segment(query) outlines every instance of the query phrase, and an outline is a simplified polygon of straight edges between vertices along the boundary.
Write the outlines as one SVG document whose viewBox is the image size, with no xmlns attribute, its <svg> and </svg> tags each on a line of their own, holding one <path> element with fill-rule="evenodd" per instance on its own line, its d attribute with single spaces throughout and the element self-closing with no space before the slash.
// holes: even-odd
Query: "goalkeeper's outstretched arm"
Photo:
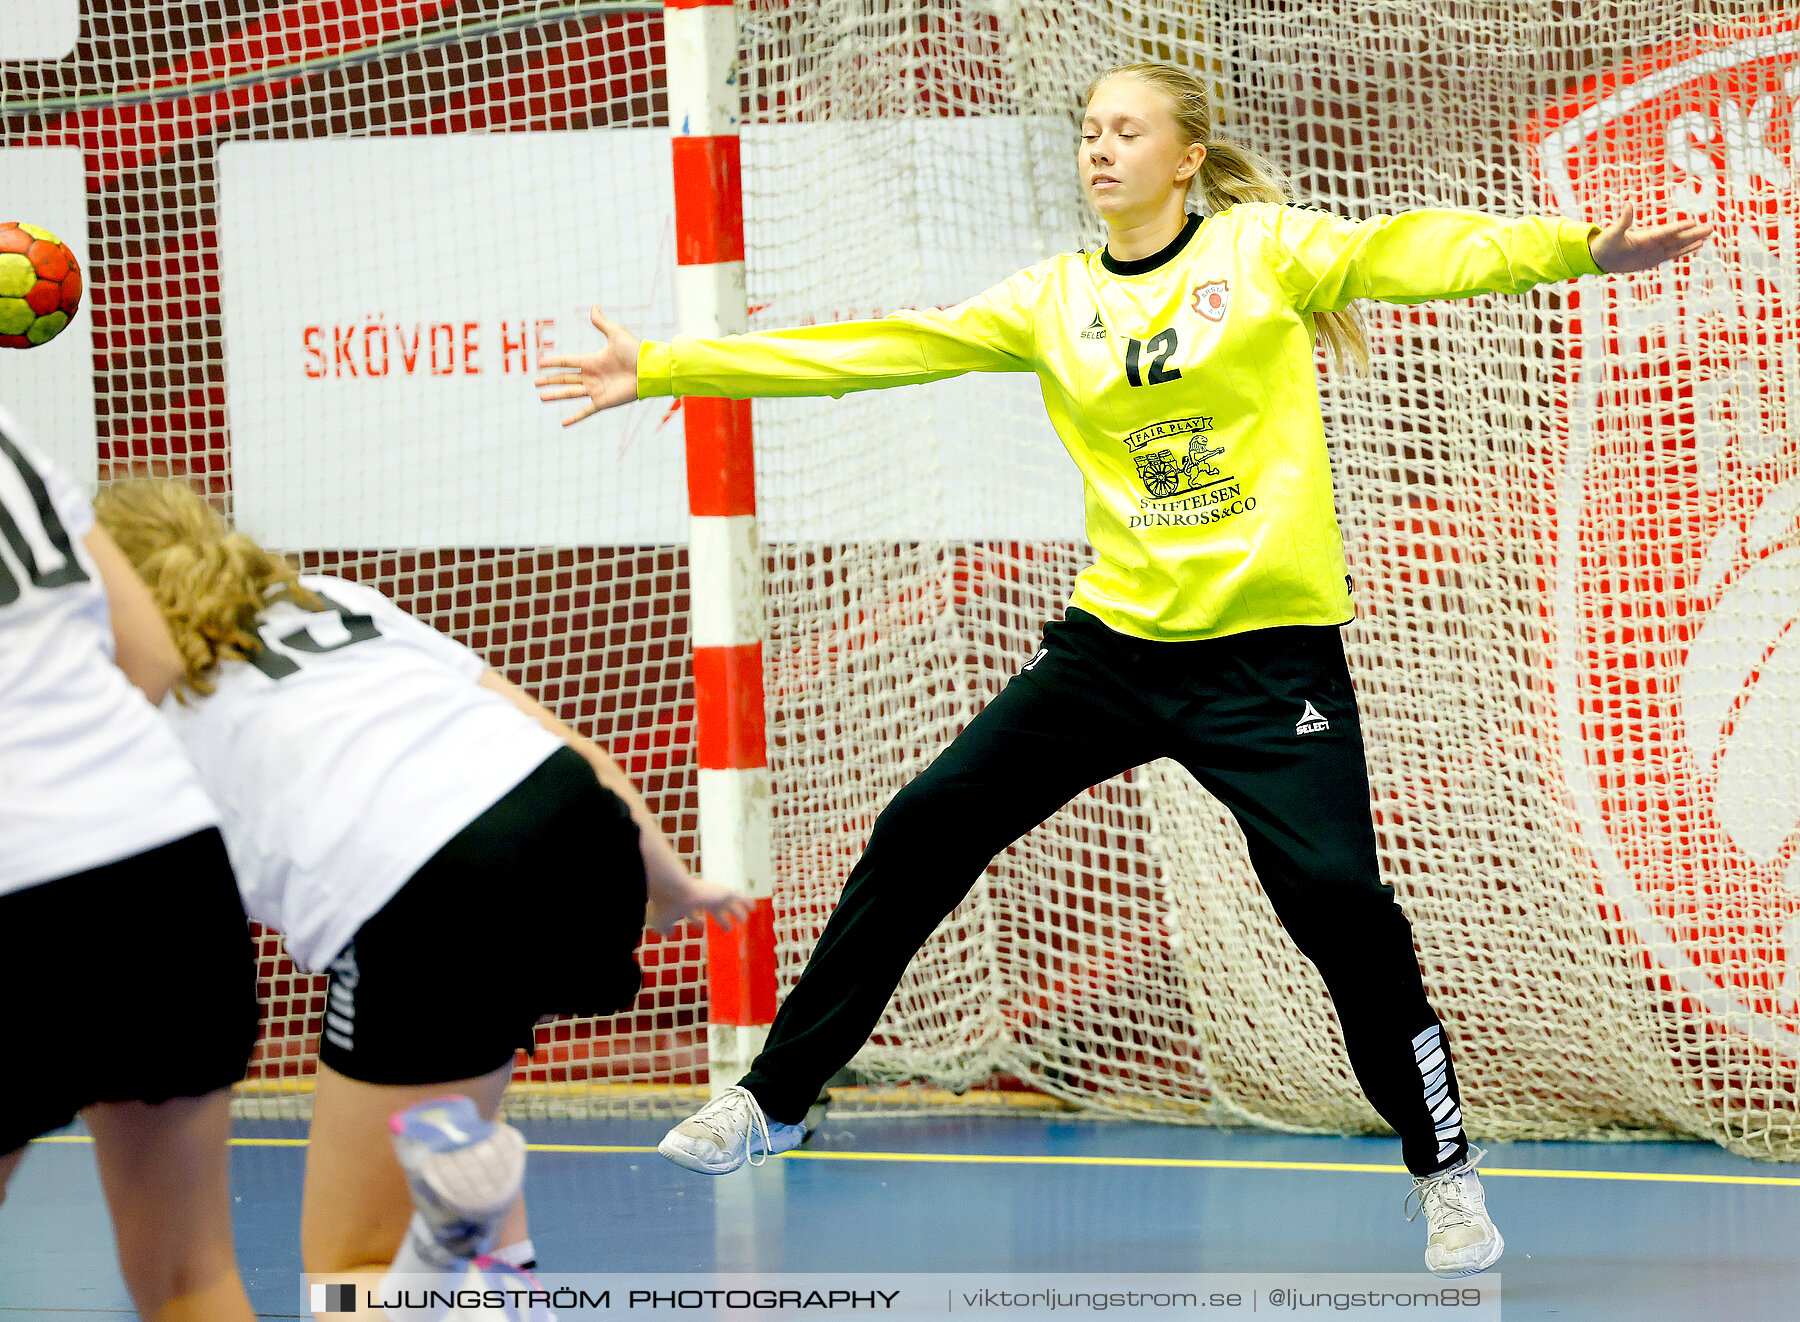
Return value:
<svg viewBox="0 0 1800 1322">
<path fill-rule="evenodd" d="M 537 383 L 542 401 L 583 400 L 582 406 L 564 420 L 565 426 L 642 396 L 674 395 L 741 399 L 777 396 L 840 396 L 848 392 L 926 383 L 972 372 L 1025 372 L 1036 368 L 1033 310 L 1044 270 L 1034 266 L 951 308 L 912 308 L 873 320 L 838 322 L 713 339 L 679 337 L 669 342 L 642 342 L 594 308 L 590 319 L 607 341 L 598 353 L 546 355 Z"/>
</svg>

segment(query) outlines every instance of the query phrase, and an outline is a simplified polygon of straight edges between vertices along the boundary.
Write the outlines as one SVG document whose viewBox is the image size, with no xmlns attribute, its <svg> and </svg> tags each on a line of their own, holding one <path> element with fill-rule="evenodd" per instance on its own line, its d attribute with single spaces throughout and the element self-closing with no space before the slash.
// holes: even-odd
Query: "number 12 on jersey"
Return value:
<svg viewBox="0 0 1800 1322">
<path fill-rule="evenodd" d="M 1169 328 L 1155 334 L 1146 342 L 1127 338 L 1126 373 L 1128 384 L 1134 387 L 1161 384 L 1179 379 L 1182 374 L 1179 368 L 1168 368 L 1167 363 L 1178 347 L 1178 337 L 1175 329 Z M 1151 358 L 1147 375 L 1141 372 L 1142 358 L 1147 355 Z"/>
</svg>

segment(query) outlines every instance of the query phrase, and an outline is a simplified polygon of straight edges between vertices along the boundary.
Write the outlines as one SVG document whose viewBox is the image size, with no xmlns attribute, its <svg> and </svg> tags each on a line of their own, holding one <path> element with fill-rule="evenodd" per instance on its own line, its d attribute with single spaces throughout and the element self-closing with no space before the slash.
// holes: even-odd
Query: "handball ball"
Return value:
<svg viewBox="0 0 1800 1322">
<path fill-rule="evenodd" d="M 0 223 L 0 346 L 17 349 L 33 348 L 46 343 L 64 329 L 79 306 L 82 292 L 82 277 L 72 252 L 53 234 L 39 226 L 15 222 Z"/>
</svg>

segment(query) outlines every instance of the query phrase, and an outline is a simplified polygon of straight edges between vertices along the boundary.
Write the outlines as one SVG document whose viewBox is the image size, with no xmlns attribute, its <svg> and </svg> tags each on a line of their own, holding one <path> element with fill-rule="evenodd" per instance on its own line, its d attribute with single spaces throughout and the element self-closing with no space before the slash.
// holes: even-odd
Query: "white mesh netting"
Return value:
<svg viewBox="0 0 1800 1322">
<path fill-rule="evenodd" d="M 1495 1138 L 1674 1128 L 1767 1157 L 1800 1154 L 1794 1085 L 1800 1073 L 1800 840 L 1800 661 L 1791 626 L 1800 605 L 1800 455 L 1786 403 L 1794 372 L 1793 140 L 1800 34 L 1746 6 L 1649 1 L 1570 10 L 1545 3 L 1317 4 L 750 5 L 743 14 L 754 118 L 745 147 L 753 326 L 953 302 L 1037 258 L 1081 243 L 1070 109 L 1097 68 L 1150 53 L 1213 71 L 1222 130 L 1288 165 L 1302 198 L 1355 216 L 1420 205 L 1605 217 L 1626 200 L 1656 219 L 1679 209 L 1719 221 L 1716 246 L 1656 277 L 1414 309 L 1370 308 L 1376 360 L 1368 378 L 1331 375 L 1324 399 L 1360 610 L 1348 639 L 1365 714 L 1384 863 L 1413 920 L 1430 993 L 1455 1040 L 1470 1129 Z M 766 402 L 756 411 L 763 535 L 777 546 L 767 616 L 784 986 L 792 981 L 874 814 L 1029 656 L 1083 561 L 1077 487 L 1026 378 L 985 378 L 826 403 Z M 916 966 L 859 1066 L 874 1077 L 968 1083 L 1003 1068 L 1056 1095 L 1121 1114 L 1205 1117 L 1209 1106 L 1271 1125 L 1360 1129 L 1377 1123 L 1354 1085 L 1322 984 L 1273 920 L 1226 816 L 1175 766 L 1162 762 L 1084 796 L 999 861 Z"/>
<path fill-rule="evenodd" d="M 1413 919 L 1430 992 L 1456 1042 L 1470 1129 L 1494 1137 L 1678 1129 L 1761 1156 L 1796 1157 L 1800 1027 L 1800 646 L 1800 451 L 1793 422 L 1797 22 L 1730 0 L 1617 0 L 1576 10 L 1547 0 L 1265 1 L 1199 5 L 797 1 L 742 4 L 746 236 L 753 326 L 777 326 L 953 301 L 1091 235 L 1074 187 L 1073 107 L 1098 68 L 1151 54 L 1213 71 L 1223 131 L 1288 166 L 1303 198 L 1355 216 L 1423 204 L 1602 217 L 1621 203 L 1713 217 L 1721 233 L 1705 255 L 1655 276 L 1409 309 L 1372 307 L 1373 372 L 1326 378 L 1325 407 L 1360 614 L 1347 634 L 1365 714 L 1384 862 Z M 5 150 L 80 153 L 100 475 L 146 468 L 202 475 L 265 538 L 375 582 L 489 655 L 628 762 L 686 850 L 695 842 L 679 429 L 658 407 L 558 438 L 524 386 L 542 321 L 557 344 L 586 343 L 580 311 L 592 298 L 649 335 L 672 319 L 662 24 L 654 8 L 503 1 L 184 4 L 89 0 L 74 57 L 5 67 Z M 760 512 L 771 572 L 766 644 L 781 976 L 790 984 L 877 810 L 1029 655 L 1083 562 L 1079 485 L 1025 377 L 756 407 Z M 1368 1128 L 1319 981 L 1278 930 L 1220 813 L 1180 771 L 1159 763 L 1085 795 L 1001 859 L 919 960 L 859 1069 L 961 1087 L 1006 1071 L 1055 1096 L 1122 1114 Z M 537 1096 L 576 1106 L 657 1106 L 704 1067 L 704 997 L 697 941 L 652 946 L 649 991 L 631 1016 L 547 1027 Z M 314 990 L 281 969 L 270 946 L 269 1078 L 303 1076 Z"/>
<path fill-rule="evenodd" d="M 663 335 L 672 328 L 667 121 L 660 7 L 607 4 L 366 0 L 195 4 L 85 0 L 77 49 L 67 59 L 5 64 L 4 149 L 10 178 L 37 187 L 28 209 L 77 242 L 91 284 L 90 320 L 31 358 L 14 354 L 6 391 L 53 444 L 81 434 L 86 390 L 47 396 L 38 385 L 66 352 L 91 357 L 93 447 L 65 454 L 75 470 L 102 478 L 145 472 L 182 474 L 214 491 L 251 533 L 320 570 L 366 580 L 476 649 L 619 758 L 688 858 L 697 854 L 682 460 L 651 413 L 563 436 L 529 385 L 539 352 L 584 330 L 591 297 Z M 706 1079 L 703 941 L 692 927 L 667 940 L 645 938 L 646 989 L 629 1014 L 543 1025 L 516 1105 L 681 1111 Z M 269 933 L 261 938 L 265 1034 L 243 1096 L 258 1111 L 304 1107 L 323 1002 L 322 980 L 299 976 Z M 598 225 L 596 217 L 633 208 L 638 224 Z"/>
</svg>

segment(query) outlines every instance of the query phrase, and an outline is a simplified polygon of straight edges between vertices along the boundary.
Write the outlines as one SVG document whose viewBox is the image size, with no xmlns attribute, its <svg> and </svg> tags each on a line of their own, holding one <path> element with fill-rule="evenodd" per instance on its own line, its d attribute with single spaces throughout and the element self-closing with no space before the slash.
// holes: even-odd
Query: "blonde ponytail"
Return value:
<svg viewBox="0 0 1800 1322">
<path fill-rule="evenodd" d="M 1241 203 L 1261 202 L 1284 204 L 1294 201 L 1289 182 L 1276 165 L 1258 152 L 1216 136 L 1205 141 L 1206 154 L 1195 177 L 1208 212 L 1214 214 Z"/>
<path fill-rule="evenodd" d="M 131 480 L 104 489 L 95 500 L 96 517 L 148 585 L 169 626 L 187 671 L 180 686 L 202 696 L 213 692 L 211 673 L 221 661 L 247 659 L 262 649 L 256 626 L 259 613 L 273 600 L 287 599 L 307 610 L 324 610 L 325 603 L 299 583 L 296 568 L 235 530 L 192 488 L 176 480 Z"/>
<path fill-rule="evenodd" d="M 1175 66 L 1148 61 L 1118 66 L 1099 75 L 1087 88 L 1084 104 L 1105 80 L 1119 75 L 1135 77 L 1166 94 L 1179 133 L 1187 143 L 1200 143 L 1207 151 L 1188 188 L 1198 184 L 1205 209 L 1215 215 L 1237 204 L 1256 202 L 1287 204 L 1294 200 L 1291 184 L 1279 167 L 1258 152 L 1212 134 L 1213 110 L 1209 84 L 1194 72 Z M 1360 312 L 1354 303 L 1344 309 L 1316 314 L 1317 333 L 1338 366 L 1366 372 L 1370 363 L 1368 335 Z"/>
</svg>

